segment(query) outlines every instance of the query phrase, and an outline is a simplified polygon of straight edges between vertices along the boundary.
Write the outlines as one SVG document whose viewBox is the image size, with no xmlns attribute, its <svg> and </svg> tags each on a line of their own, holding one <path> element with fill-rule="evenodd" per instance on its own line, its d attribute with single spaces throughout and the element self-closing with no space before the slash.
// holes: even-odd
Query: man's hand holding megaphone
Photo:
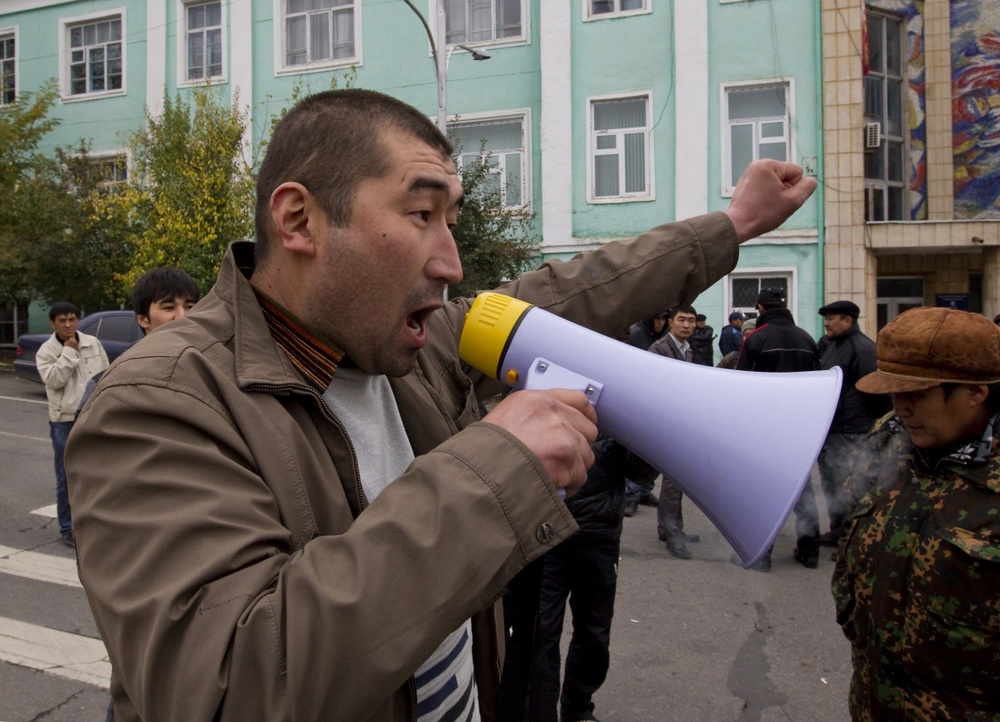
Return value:
<svg viewBox="0 0 1000 722">
<path fill-rule="evenodd" d="M 572 496 L 586 481 L 587 471 L 594 461 L 592 446 L 597 437 L 596 411 L 583 392 L 565 389 L 543 390 L 525 390 L 505 398 L 482 420 L 502 428 L 522 442 L 540 461 L 556 487 L 565 490 L 567 497 Z"/>
</svg>

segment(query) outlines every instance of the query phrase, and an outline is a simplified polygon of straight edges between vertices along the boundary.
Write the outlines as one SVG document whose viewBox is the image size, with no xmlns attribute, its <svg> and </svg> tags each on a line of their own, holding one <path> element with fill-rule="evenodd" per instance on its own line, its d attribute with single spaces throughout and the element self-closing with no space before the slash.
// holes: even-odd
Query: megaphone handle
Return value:
<svg viewBox="0 0 1000 722">
<path fill-rule="evenodd" d="M 580 390 L 585 394 L 592 405 L 596 406 L 604 385 L 542 358 L 536 358 L 527 372 L 522 388 L 534 390 L 547 390 L 561 388 Z M 560 498 L 564 500 L 566 495 L 565 489 L 559 488 L 557 492 Z"/>
</svg>

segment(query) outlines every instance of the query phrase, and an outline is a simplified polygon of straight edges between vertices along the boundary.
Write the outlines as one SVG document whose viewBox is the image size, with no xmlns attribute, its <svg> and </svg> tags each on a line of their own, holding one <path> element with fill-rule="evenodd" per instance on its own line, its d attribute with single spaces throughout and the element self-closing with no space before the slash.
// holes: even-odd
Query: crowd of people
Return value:
<svg viewBox="0 0 1000 722">
<path fill-rule="evenodd" d="M 486 408 L 503 386 L 462 364 L 457 347 L 470 299 L 443 300 L 443 292 L 463 275 L 451 231 L 464 198 L 450 143 L 421 112 L 384 94 L 350 88 L 303 98 L 275 128 L 257 180 L 256 243 L 233 242 L 206 297 L 175 269 L 154 269 L 135 287 L 135 314 L 147 335 L 110 367 L 98 341 L 75 331 L 80 311 L 68 303 L 52 306 L 53 335 L 38 355 L 49 399 L 61 537 L 76 552 L 80 577 L 112 665 L 110 719 L 479 720 L 569 722 L 596 720 L 593 695 L 607 677 L 622 522 L 643 504 L 657 506 L 657 534 L 672 557 L 689 561 L 698 536 L 684 531 L 681 489 L 654 469 L 616 440 L 598 434 L 596 413 L 582 391 L 519 391 Z M 830 527 L 822 534 L 811 483 L 795 504 L 796 562 L 816 569 L 822 544 L 837 547 L 833 591 L 837 617 L 854 649 L 850 713 L 860 721 L 1000 719 L 1000 668 L 996 661 L 1000 608 L 1000 458 L 994 425 L 1000 412 L 1000 327 L 979 315 L 946 309 L 914 308 L 888 323 L 873 343 L 858 329 L 859 307 L 846 299 L 821 307 L 826 335 L 818 342 L 794 323 L 783 288 L 760 288 L 754 318 L 735 310 L 718 335 L 690 303 L 737 264 L 739 244 L 782 225 L 817 186 L 793 163 L 754 162 L 739 181 L 728 210 L 672 224 L 521 276 L 499 289 L 645 351 L 711 367 L 717 338 L 722 368 L 775 374 L 840 367 L 845 380 L 819 464 Z M 559 644 L 567 605 L 574 625 L 563 668 Z M 770 571 L 770 551 L 754 568 Z"/>
</svg>

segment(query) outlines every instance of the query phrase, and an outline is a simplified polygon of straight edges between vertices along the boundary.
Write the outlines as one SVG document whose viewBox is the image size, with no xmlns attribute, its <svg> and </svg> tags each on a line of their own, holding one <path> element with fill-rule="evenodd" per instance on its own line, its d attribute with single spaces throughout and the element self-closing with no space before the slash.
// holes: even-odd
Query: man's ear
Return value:
<svg viewBox="0 0 1000 722">
<path fill-rule="evenodd" d="M 287 182 L 278 186 L 271 195 L 270 204 L 272 219 L 278 239 L 285 250 L 312 258 L 316 251 L 317 233 L 321 225 L 319 216 L 321 212 L 312 195 L 303 185 L 293 182 Z"/>
<path fill-rule="evenodd" d="M 140 314 L 136 314 L 136 320 L 138 324 L 142 328 L 144 335 L 149 332 L 151 324 L 148 315 Z"/>
<path fill-rule="evenodd" d="M 987 385 L 983 384 L 967 384 L 971 406 L 976 406 L 985 402 L 989 393 L 989 389 Z"/>
</svg>

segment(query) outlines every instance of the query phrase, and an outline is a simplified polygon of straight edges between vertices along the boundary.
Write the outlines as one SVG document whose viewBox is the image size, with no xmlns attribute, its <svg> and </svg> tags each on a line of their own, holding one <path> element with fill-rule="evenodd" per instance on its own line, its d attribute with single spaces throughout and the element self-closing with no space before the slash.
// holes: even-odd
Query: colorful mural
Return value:
<svg viewBox="0 0 1000 722">
<path fill-rule="evenodd" d="M 951 19 L 952 94 L 955 213 L 955 219 L 1000 219 L 1000 4 L 995 0 L 952 0 L 950 5 Z"/>
<path fill-rule="evenodd" d="M 907 104 L 906 113 L 909 129 L 908 145 L 910 166 L 909 200 L 912 220 L 927 220 L 927 170 L 925 104 L 925 78 L 923 18 L 924 0 L 869 0 L 867 6 L 903 17 L 907 35 L 907 45 L 904 51 L 904 59 L 907 65 Z"/>
</svg>

